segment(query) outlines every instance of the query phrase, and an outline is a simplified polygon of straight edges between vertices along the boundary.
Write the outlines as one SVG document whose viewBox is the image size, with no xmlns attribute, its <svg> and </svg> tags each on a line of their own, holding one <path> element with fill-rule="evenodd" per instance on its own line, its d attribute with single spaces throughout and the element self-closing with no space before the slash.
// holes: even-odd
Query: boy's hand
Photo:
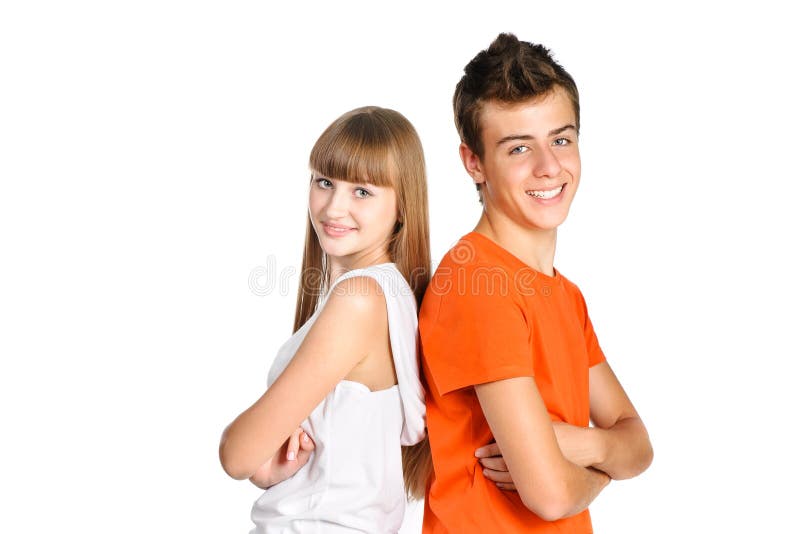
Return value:
<svg viewBox="0 0 800 534">
<path fill-rule="evenodd" d="M 315 446 L 313 440 L 299 427 L 292 434 L 274 456 L 262 465 L 250 479 L 253 484 L 261 488 L 266 489 L 289 478 L 307 463 Z"/>
<path fill-rule="evenodd" d="M 479 448 L 475 451 L 475 455 L 479 460 L 483 468 L 483 473 L 486 478 L 494 482 L 500 489 L 510 491 L 517 491 L 502 455 L 495 441 L 485 446 Z"/>
<path fill-rule="evenodd" d="M 575 426 L 560 422 L 553 422 L 553 429 L 560 447 L 565 458 L 573 463 L 582 467 L 591 467 L 597 462 L 597 439 L 592 439 L 596 433 L 596 429 Z M 479 448 L 475 451 L 475 455 L 479 460 L 483 469 L 484 476 L 495 483 L 502 490 L 517 491 L 497 443 L 493 442 L 485 446 Z"/>
</svg>

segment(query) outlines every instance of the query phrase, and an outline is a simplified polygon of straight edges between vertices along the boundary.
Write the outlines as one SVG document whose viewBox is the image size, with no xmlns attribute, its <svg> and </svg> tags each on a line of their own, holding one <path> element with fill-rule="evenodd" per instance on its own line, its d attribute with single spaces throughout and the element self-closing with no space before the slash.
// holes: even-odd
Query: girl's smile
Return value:
<svg viewBox="0 0 800 534">
<path fill-rule="evenodd" d="M 354 228 L 332 223 L 323 221 L 322 224 L 324 230 L 327 235 L 334 238 L 343 237 L 347 235 L 352 232 L 357 230 L 357 228 Z"/>
</svg>

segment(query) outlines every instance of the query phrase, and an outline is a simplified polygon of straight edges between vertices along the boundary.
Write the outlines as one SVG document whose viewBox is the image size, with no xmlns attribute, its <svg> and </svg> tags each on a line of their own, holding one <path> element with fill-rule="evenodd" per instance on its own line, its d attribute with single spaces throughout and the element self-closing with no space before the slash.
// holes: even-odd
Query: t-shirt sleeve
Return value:
<svg viewBox="0 0 800 534">
<path fill-rule="evenodd" d="M 601 348 L 588 313 L 588 309 L 582 293 L 578 291 L 580 309 L 582 310 L 584 325 L 584 335 L 588 356 L 588 363 L 589 367 L 605 362 L 606 358 Z"/>
<path fill-rule="evenodd" d="M 511 293 L 513 289 L 490 284 L 467 284 L 470 290 L 460 291 L 456 282 L 439 291 L 430 287 L 422 306 L 419 325 L 423 356 L 435 386 L 440 395 L 471 386 L 519 376 L 533 376 L 533 359 L 531 354 L 529 329 L 520 301 Z"/>
</svg>

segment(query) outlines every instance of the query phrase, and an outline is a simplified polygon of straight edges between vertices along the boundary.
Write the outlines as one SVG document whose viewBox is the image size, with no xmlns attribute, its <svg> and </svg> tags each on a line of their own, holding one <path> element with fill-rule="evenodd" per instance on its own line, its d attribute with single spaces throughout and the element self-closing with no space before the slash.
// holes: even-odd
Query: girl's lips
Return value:
<svg viewBox="0 0 800 534">
<path fill-rule="evenodd" d="M 356 229 L 339 225 L 327 223 L 322 223 L 323 229 L 326 234 L 331 237 L 341 237 L 350 233 Z"/>
</svg>

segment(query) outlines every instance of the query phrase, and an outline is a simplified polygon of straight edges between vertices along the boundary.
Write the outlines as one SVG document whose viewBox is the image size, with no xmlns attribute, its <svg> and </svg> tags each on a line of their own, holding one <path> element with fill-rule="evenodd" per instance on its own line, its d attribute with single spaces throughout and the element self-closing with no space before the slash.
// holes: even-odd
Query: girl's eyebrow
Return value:
<svg viewBox="0 0 800 534">
<path fill-rule="evenodd" d="M 534 136 L 527 134 L 514 134 L 503 137 L 497 143 L 498 146 L 511 141 L 524 140 L 530 140 L 535 139 Z M 568 124 L 552 130 L 548 132 L 547 137 L 553 136 L 562 133 L 567 130 L 571 130 L 578 131 L 574 124 Z"/>
</svg>

